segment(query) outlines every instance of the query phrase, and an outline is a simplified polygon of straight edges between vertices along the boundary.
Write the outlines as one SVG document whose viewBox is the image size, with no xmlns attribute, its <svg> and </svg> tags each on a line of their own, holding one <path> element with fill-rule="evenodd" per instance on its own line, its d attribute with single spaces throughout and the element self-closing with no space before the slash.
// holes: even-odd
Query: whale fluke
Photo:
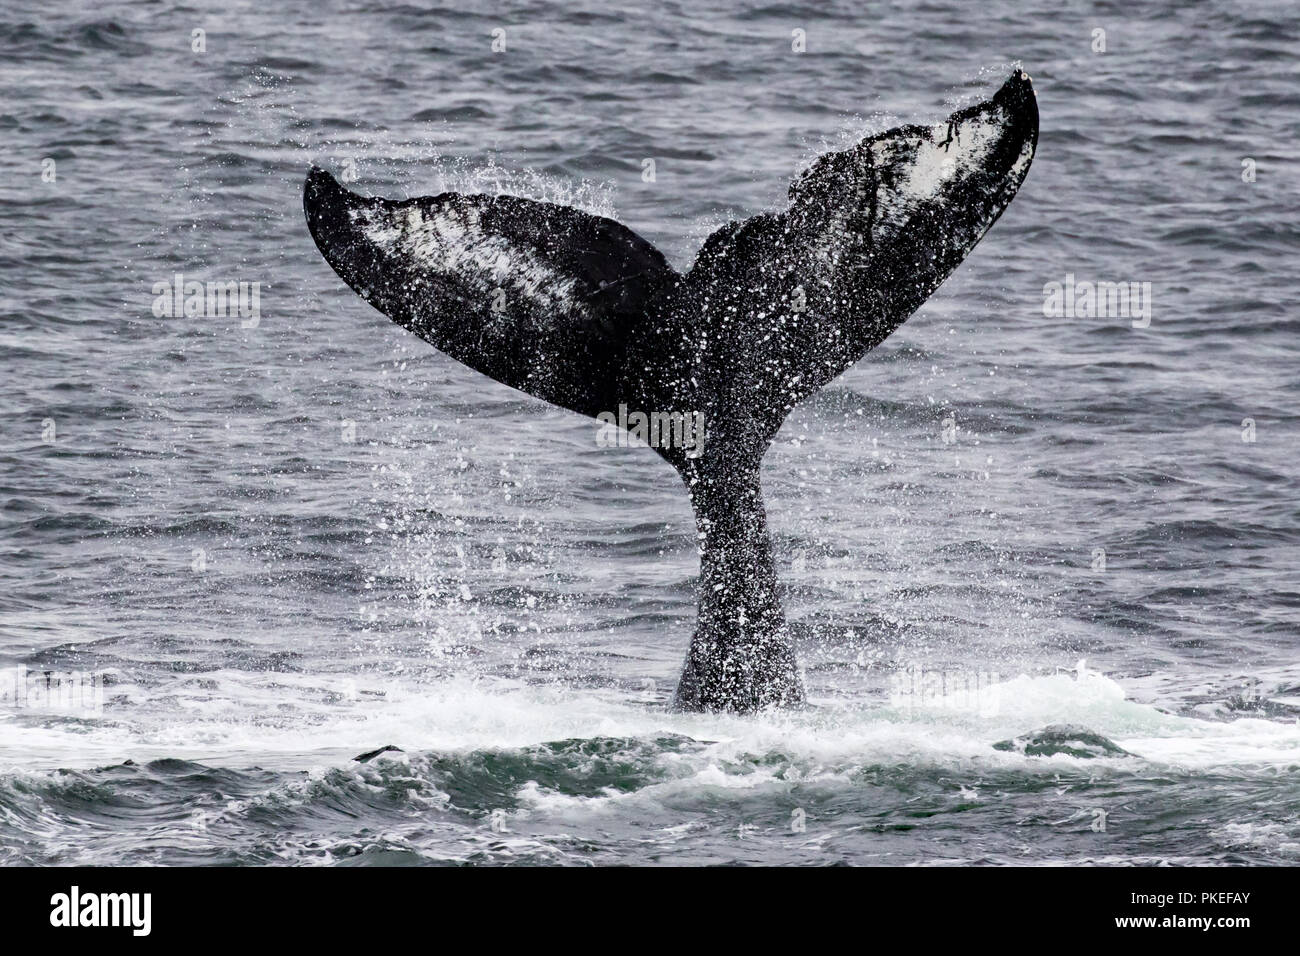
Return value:
<svg viewBox="0 0 1300 956">
<path fill-rule="evenodd" d="M 693 450 L 670 440 L 654 449 L 683 477 L 695 512 L 701 551 L 698 623 L 674 701 L 680 708 L 747 712 L 771 705 L 799 705 L 805 694 L 785 628 L 760 485 L 760 460 L 792 407 L 845 371 L 901 325 L 951 273 L 1007 207 L 1025 178 L 1037 144 L 1038 116 L 1029 76 L 1017 70 L 990 99 L 958 111 L 937 126 L 903 126 L 866 138 L 847 150 L 822 155 L 791 185 L 788 209 L 726 225 L 708 237 L 689 272 L 679 274 L 649 242 L 612 220 L 567 207 L 515 197 L 450 193 L 401 201 L 359 197 L 314 166 L 305 181 L 304 207 L 310 232 L 323 256 L 348 285 L 387 316 L 474 370 L 561 407 L 597 418 L 625 406 L 653 416 L 703 418 L 706 439 Z"/>
<path fill-rule="evenodd" d="M 617 406 L 618 359 L 630 329 L 643 318 L 643 305 L 678 277 L 658 250 L 621 224 L 573 208 L 511 196 L 444 194 L 401 201 L 363 198 L 347 190 L 325 171 L 313 166 L 307 177 L 303 201 L 309 229 L 326 260 L 349 285 L 376 308 L 450 356 L 487 376 L 557 405 L 592 416 Z"/>
</svg>

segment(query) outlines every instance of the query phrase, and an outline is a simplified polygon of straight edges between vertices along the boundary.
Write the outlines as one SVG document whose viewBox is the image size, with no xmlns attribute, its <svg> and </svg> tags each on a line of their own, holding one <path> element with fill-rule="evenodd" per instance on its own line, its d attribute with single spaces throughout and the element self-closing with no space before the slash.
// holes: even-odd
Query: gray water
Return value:
<svg viewBox="0 0 1300 956">
<path fill-rule="evenodd" d="M 175 4 L 55 1 L 0 11 L 0 276 L 0 863 L 1293 863 L 1300 859 L 1300 621 L 1295 283 L 1300 262 L 1300 19 L 1290 3 L 826 3 L 391 5 L 369 2 Z M 477 376 L 390 323 L 345 287 L 316 252 L 301 216 L 301 179 L 315 160 L 374 196 L 496 190 L 582 206 L 627 223 L 685 269 L 705 236 L 726 221 L 781 207 L 789 180 L 818 153 L 901 121 L 932 120 L 994 88 L 1019 63 L 1034 77 L 1041 117 L 1039 152 L 1019 197 L 958 272 L 884 345 L 790 416 L 762 474 L 790 616 L 813 707 L 747 718 L 675 714 L 667 709 L 696 615 L 694 523 L 678 478 L 649 450 L 597 448 L 595 424 Z M 186 279 L 260 283 L 259 317 L 154 315 L 154 284 Z M 1151 284 L 1145 319 L 1045 314 L 1045 284 L 1081 280 Z M 29 684 L 82 692 L 47 702 Z M 353 756 L 389 744 L 402 748 L 360 764 Z"/>
</svg>

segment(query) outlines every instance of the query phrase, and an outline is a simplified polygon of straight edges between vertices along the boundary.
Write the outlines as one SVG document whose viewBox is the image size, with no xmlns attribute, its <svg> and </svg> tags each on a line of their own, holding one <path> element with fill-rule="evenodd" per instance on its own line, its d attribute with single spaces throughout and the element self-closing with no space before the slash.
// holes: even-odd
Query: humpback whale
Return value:
<svg viewBox="0 0 1300 956">
<path fill-rule="evenodd" d="M 305 178 L 304 209 L 309 230 L 322 256 L 347 285 L 392 320 L 472 369 L 555 405 L 595 418 L 625 407 L 672 415 L 702 415 L 707 440 L 690 453 L 670 442 L 655 449 L 683 479 L 695 514 L 701 565 L 698 620 L 674 700 L 678 709 L 750 712 L 770 706 L 803 704 L 804 687 L 786 630 L 761 490 L 760 463 L 791 408 L 848 369 L 901 325 L 957 267 L 1009 204 L 1026 176 L 1037 145 L 1038 118 L 1031 78 L 1018 69 L 989 99 L 956 111 L 935 126 L 906 125 L 864 138 L 848 149 L 821 155 L 790 185 L 788 208 L 727 224 L 708 237 L 689 271 L 677 272 L 651 244 L 621 223 L 569 207 L 512 196 L 454 193 L 398 200 L 357 196 L 315 165 Z"/>
</svg>

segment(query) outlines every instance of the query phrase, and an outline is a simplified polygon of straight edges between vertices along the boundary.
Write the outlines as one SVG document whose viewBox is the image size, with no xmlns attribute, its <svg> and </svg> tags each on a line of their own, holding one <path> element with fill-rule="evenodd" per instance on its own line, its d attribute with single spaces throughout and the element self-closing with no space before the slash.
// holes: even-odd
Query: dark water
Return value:
<svg viewBox="0 0 1300 956">
<path fill-rule="evenodd" d="M 1300 263 L 1300 19 L 1291 3 L 706 4 L 410 5 L 346 2 L 185 6 L 105 0 L 0 11 L 0 276 L 0 662 L 12 686 L 0 709 L 0 861 L 14 863 L 1296 862 L 1300 857 L 1300 627 L 1296 281 Z M 901 120 L 932 119 L 999 82 L 1017 62 L 1035 78 L 1043 131 L 1022 193 L 963 267 L 899 333 L 789 419 L 763 471 L 772 526 L 814 708 L 756 718 L 681 716 L 665 710 L 694 624 L 695 529 L 677 477 L 648 450 L 596 448 L 596 425 L 489 382 L 412 339 L 349 292 L 318 256 L 301 219 L 301 180 L 310 161 L 357 174 L 352 188 L 389 196 L 498 189 L 613 214 L 687 266 L 703 237 L 726 220 L 780 206 L 788 180 L 819 151 Z M 179 272 L 192 279 L 260 283 L 260 318 L 155 316 L 153 287 Z M 1151 283 L 1150 318 L 1044 316 L 1044 284 L 1077 280 Z M 103 706 L 47 706 L 12 691 L 14 673 L 68 687 L 96 680 Z M 361 765 L 349 758 L 389 743 L 402 748 Z"/>
</svg>

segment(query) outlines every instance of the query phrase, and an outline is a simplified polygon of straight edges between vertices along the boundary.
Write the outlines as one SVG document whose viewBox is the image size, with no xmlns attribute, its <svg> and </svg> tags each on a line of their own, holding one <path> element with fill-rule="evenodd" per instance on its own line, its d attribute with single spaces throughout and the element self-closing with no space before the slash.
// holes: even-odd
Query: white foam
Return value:
<svg viewBox="0 0 1300 956">
<path fill-rule="evenodd" d="M 410 752 L 452 753 L 486 749 L 511 749 L 572 738 L 685 736 L 707 744 L 664 749 L 655 759 L 670 771 L 668 788 L 787 786 L 793 774 L 834 780 L 865 764 L 1055 771 L 1064 765 L 1120 768 L 1133 765 L 1131 758 L 1080 759 L 1064 755 L 1040 758 L 993 750 L 991 744 L 1055 724 L 1080 724 L 1150 763 L 1196 769 L 1290 766 L 1300 759 L 1300 726 L 1248 717 L 1222 721 L 1177 715 L 1128 699 L 1118 682 L 1086 669 L 1077 675 L 1022 676 L 997 684 L 998 708 L 960 697 L 937 705 L 903 708 L 878 698 L 849 704 L 825 701 L 805 712 L 774 712 L 753 717 L 677 714 L 636 702 L 624 689 L 580 690 L 494 678 L 458 678 L 427 683 L 387 676 L 252 674 L 219 671 L 206 676 L 220 691 L 196 691 L 191 683 L 128 693 L 133 703 L 92 720 L 5 721 L 0 739 L 0 769 L 98 766 L 131 758 L 140 762 L 165 756 L 221 765 L 297 769 L 343 764 L 356 754 L 390 743 Z M 745 755 L 780 754 L 787 758 L 779 781 Z"/>
</svg>

